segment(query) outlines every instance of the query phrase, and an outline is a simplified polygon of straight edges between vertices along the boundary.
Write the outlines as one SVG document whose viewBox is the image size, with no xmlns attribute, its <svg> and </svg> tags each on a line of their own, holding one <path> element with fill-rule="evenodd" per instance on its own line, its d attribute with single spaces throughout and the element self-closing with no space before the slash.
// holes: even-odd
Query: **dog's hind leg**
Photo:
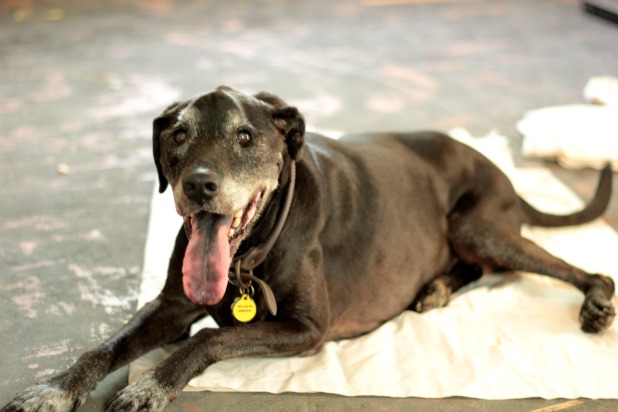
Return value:
<svg viewBox="0 0 618 412">
<path fill-rule="evenodd" d="M 482 269 L 479 265 L 473 264 L 467 264 L 461 261 L 457 261 L 451 270 L 447 273 L 439 275 L 425 285 L 420 291 L 410 309 L 420 313 L 426 312 L 432 309 L 443 307 L 449 303 L 451 295 L 466 285 L 479 279 L 483 274 Z"/>
<path fill-rule="evenodd" d="M 607 276 L 596 274 L 589 274 L 552 255 L 531 241 L 510 230 L 508 226 L 484 220 L 476 214 L 474 216 L 460 214 L 450 217 L 449 240 L 453 249 L 460 259 L 470 264 L 477 264 L 492 271 L 497 269 L 522 271 L 547 275 L 572 284 L 585 294 L 585 299 L 580 312 L 579 320 L 583 331 L 595 334 L 606 329 L 612 324 L 616 313 L 611 301 L 615 291 L 614 281 Z"/>
</svg>

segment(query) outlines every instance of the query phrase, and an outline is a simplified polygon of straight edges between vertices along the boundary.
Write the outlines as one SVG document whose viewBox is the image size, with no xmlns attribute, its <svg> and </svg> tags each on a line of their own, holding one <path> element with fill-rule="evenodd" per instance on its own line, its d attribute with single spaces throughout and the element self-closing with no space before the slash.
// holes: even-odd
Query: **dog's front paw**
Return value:
<svg viewBox="0 0 618 412">
<path fill-rule="evenodd" d="M 81 403 L 81 399 L 74 399 L 65 391 L 49 383 L 42 383 L 30 387 L 22 394 L 17 397 L 2 408 L 0 412 L 28 412 L 32 411 L 41 412 L 63 412 L 74 411 Z"/>
<path fill-rule="evenodd" d="M 148 372 L 139 379 L 126 387 L 122 390 L 112 399 L 107 404 L 106 412 L 159 411 L 163 410 L 167 404 L 175 399 L 176 395 L 172 390 L 167 389 L 156 380 L 152 372 Z"/>
</svg>

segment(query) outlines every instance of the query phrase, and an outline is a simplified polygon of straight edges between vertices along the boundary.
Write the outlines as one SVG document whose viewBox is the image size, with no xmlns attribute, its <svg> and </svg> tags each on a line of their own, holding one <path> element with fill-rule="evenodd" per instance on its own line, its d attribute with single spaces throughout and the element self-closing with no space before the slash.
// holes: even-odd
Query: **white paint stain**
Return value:
<svg viewBox="0 0 618 412">
<path fill-rule="evenodd" d="M 40 311 L 49 314 L 59 316 L 68 316 L 72 315 L 76 312 L 76 308 L 74 304 L 60 301 L 56 301 L 52 303 L 47 303 L 47 294 L 44 286 L 39 278 L 34 276 L 28 276 L 13 284 L 0 283 L 0 291 L 12 292 L 11 302 L 29 318 L 35 318 Z M 43 265 L 30 265 L 28 268 L 39 267 Z M 20 268 L 14 268 L 14 270 L 24 270 L 25 266 Z M 38 262 L 46 265 L 48 262 Z M 47 304 L 47 306 L 41 306 Z"/>
<path fill-rule="evenodd" d="M 98 229 L 94 229 L 86 233 L 81 233 L 70 235 L 55 235 L 51 238 L 55 241 L 80 240 L 89 241 L 102 241 L 106 239 L 102 232 Z"/>
<path fill-rule="evenodd" d="M 45 309 L 45 313 L 58 316 L 65 316 L 69 315 L 69 316 L 74 314 L 76 310 L 74 304 L 63 302 L 58 302 L 55 304 L 53 304 Z"/>
<path fill-rule="evenodd" d="M 29 264 L 21 265 L 13 267 L 13 270 L 17 272 L 18 271 L 26 271 L 43 267 L 53 266 L 61 263 L 65 260 L 63 259 L 59 260 L 49 260 L 37 262 Z"/>
<path fill-rule="evenodd" d="M 0 290 L 7 291 L 16 291 L 22 289 L 24 291 L 11 297 L 11 300 L 19 310 L 25 312 L 25 316 L 32 318 L 36 317 L 37 313 L 36 307 L 39 303 L 46 295 L 43 293 L 40 280 L 36 277 L 30 276 L 14 284 L 0 284 Z"/>
<path fill-rule="evenodd" d="M 56 373 L 56 371 L 57 370 L 48 368 L 49 369 L 45 369 L 34 374 L 35 379 L 37 379 L 37 380 L 42 378 L 47 377 Z"/>
<path fill-rule="evenodd" d="M 53 344 L 46 345 L 36 349 L 35 353 L 29 355 L 23 358 L 23 360 L 28 360 L 44 358 L 48 358 L 63 354 L 70 350 L 70 341 L 67 339 L 65 339 Z"/>
<path fill-rule="evenodd" d="M 104 323 L 97 325 L 92 325 L 90 335 L 93 341 L 99 341 L 107 338 L 114 332 L 114 328 Z"/>
<path fill-rule="evenodd" d="M 23 278 L 19 281 L 15 283 L 11 284 L 4 283 L 0 283 L 0 291 L 11 291 L 17 289 L 27 289 L 31 290 L 34 289 L 38 289 L 40 285 L 40 280 L 36 277 L 31 276 L 29 277 Z"/>
<path fill-rule="evenodd" d="M 26 228 L 33 228 L 37 230 L 46 231 L 51 231 L 65 228 L 66 224 L 63 222 L 58 220 L 51 216 L 41 215 L 34 215 L 19 219 L 6 222 L 3 226 L 5 230 L 6 229 L 12 230 Z"/>
<path fill-rule="evenodd" d="M 39 241 L 23 241 L 25 242 L 20 242 L 19 245 L 21 252 L 25 255 L 30 255 L 36 250 L 40 243 Z"/>
<path fill-rule="evenodd" d="M 33 291 L 35 292 L 31 292 L 19 295 L 13 296 L 11 300 L 20 310 L 25 312 L 25 315 L 29 318 L 36 318 L 37 312 L 35 308 L 41 301 L 46 295 L 41 292 Z"/>
<path fill-rule="evenodd" d="M 88 301 L 95 305 L 99 305 L 103 306 L 106 313 L 112 314 L 131 309 L 132 304 L 137 300 L 136 292 L 130 291 L 129 295 L 123 296 L 118 295 L 117 292 L 105 288 L 98 282 L 97 277 L 100 276 L 115 278 L 120 278 L 125 277 L 130 274 L 135 274 L 139 272 L 139 268 L 133 267 L 128 269 L 113 267 L 96 267 L 91 270 L 81 267 L 76 264 L 69 264 L 69 270 L 73 272 L 79 279 L 76 286 L 82 300 Z"/>
</svg>

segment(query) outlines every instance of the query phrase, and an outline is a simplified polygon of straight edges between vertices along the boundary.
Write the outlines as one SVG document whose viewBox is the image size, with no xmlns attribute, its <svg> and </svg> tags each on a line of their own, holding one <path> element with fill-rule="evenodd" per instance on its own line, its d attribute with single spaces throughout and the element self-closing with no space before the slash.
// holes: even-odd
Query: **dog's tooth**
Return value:
<svg viewBox="0 0 618 412">
<path fill-rule="evenodd" d="M 232 238 L 235 234 L 236 230 L 237 229 L 231 228 L 228 234 L 228 238 Z"/>
<path fill-rule="evenodd" d="M 241 222 L 241 218 L 239 217 L 234 217 L 232 225 L 232 229 L 233 227 L 234 229 L 239 227 Z"/>
<path fill-rule="evenodd" d="M 235 220 L 237 218 L 242 218 L 243 212 L 243 210 L 241 209 L 236 212 L 235 212 L 234 216 Z"/>
</svg>

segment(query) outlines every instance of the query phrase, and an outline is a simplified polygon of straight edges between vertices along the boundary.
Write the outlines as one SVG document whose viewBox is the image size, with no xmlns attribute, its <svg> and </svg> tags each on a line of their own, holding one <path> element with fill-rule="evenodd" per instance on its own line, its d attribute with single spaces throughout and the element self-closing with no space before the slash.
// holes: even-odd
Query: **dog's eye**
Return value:
<svg viewBox="0 0 618 412">
<path fill-rule="evenodd" d="M 252 138 L 251 134 L 248 131 L 242 130 L 237 133 L 237 141 L 241 146 L 245 146 L 249 144 L 251 142 Z"/>
<path fill-rule="evenodd" d="M 174 136 L 174 140 L 179 146 L 185 143 L 187 137 L 185 132 L 183 131 L 178 131 Z"/>
</svg>

